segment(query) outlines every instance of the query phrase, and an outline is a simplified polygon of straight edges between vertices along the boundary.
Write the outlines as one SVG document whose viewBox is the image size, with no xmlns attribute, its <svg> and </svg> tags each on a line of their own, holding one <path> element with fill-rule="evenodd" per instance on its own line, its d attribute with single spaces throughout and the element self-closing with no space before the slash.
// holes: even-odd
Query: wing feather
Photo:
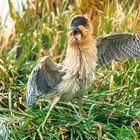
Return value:
<svg viewBox="0 0 140 140">
<path fill-rule="evenodd" d="M 58 64 L 51 60 L 50 57 L 46 56 L 46 57 L 41 58 L 35 67 L 32 71 L 30 75 L 27 83 L 26 94 L 26 99 L 27 105 L 31 105 L 36 102 L 37 96 L 41 94 L 39 93 L 47 94 L 57 86 L 61 81 L 61 77 L 63 76 L 62 72 L 60 72 L 60 66 L 58 66 Z"/>
<path fill-rule="evenodd" d="M 100 67 L 108 63 L 112 60 L 114 59 L 125 58 L 133 58 L 140 57 L 140 36 L 139 34 L 123 33 L 114 33 L 109 35 L 99 36 L 96 40 L 96 45 L 98 52 L 98 67 Z"/>
</svg>

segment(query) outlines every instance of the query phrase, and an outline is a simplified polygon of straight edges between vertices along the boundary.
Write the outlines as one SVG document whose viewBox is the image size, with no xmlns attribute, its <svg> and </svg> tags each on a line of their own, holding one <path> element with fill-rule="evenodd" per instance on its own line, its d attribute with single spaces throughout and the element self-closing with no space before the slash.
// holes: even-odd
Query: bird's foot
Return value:
<svg viewBox="0 0 140 140">
<path fill-rule="evenodd" d="M 80 110 L 78 111 L 80 115 L 86 114 L 86 113 L 83 108 L 84 107 L 78 109 Z"/>
<path fill-rule="evenodd" d="M 52 100 L 52 101 L 51 105 L 49 109 L 43 122 L 40 126 L 39 129 L 42 128 L 42 131 L 45 132 L 45 126 L 48 119 L 52 110 L 56 104 L 60 99 L 60 97 L 59 96 L 55 96 Z"/>
<path fill-rule="evenodd" d="M 83 108 L 83 98 L 80 98 L 78 101 L 78 103 L 79 111 L 78 111 L 81 116 L 84 114 L 86 114 L 86 113 Z"/>
<path fill-rule="evenodd" d="M 41 125 L 42 131 L 45 132 L 45 125 L 50 115 L 52 108 L 50 107 L 49 111 L 48 111 L 44 120 Z"/>
</svg>

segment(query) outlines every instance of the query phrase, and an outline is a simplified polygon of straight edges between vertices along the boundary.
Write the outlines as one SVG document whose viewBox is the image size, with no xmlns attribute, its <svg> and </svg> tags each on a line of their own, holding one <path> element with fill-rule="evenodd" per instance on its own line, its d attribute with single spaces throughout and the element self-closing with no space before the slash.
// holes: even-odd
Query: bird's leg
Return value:
<svg viewBox="0 0 140 140">
<path fill-rule="evenodd" d="M 56 104 L 56 102 L 57 104 L 60 99 L 60 96 L 56 95 L 54 96 L 56 97 L 53 97 L 50 104 L 51 104 L 46 116 L 42 124 L 42 129 L 44 127 L 48 118 L 50 114 L 52 109 L 53 109 Z"/>
<path fill-rule="evenodd" d="M 85 113 L 83 109 L 83 97 L 79 97 L 81 98 L 78 98 L 78 104 L 79 110 L 79 114 Z"/>
</svg>

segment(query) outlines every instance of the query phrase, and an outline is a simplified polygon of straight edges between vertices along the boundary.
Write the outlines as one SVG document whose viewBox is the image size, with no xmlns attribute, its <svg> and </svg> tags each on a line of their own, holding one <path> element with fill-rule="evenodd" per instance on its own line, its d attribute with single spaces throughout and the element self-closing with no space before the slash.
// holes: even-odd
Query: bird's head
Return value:
<svg viewBox="0 0 140 140">
<path fill-rule="evenodd" d="M 88 17 L 84 15 L 76 15 L 78 16 L 74 16 L 70 22 L 69 26 L 69 30 L 68 35 L 69 42 L 72 46 L 80 44 L 78 45 L 85 45 L 90 42 L 92 41 L 92 34 L 93 28 Z"/>
</svg>

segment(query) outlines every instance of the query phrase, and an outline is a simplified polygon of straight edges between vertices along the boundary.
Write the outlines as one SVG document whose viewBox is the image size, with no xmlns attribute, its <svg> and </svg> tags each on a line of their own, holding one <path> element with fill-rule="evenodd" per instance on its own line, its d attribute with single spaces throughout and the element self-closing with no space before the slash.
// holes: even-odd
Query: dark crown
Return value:
<svg viewBox="0 0 140 140">
<path fill-rule="evenodd" d="M 77 16 L 73 18 L 71 22 L 71 26 L 70 24 L 71 27 L 76 27 L 80 25 L 86 26 L 88 22 L 86 18 L 83 16 Z"/>
</svg>

